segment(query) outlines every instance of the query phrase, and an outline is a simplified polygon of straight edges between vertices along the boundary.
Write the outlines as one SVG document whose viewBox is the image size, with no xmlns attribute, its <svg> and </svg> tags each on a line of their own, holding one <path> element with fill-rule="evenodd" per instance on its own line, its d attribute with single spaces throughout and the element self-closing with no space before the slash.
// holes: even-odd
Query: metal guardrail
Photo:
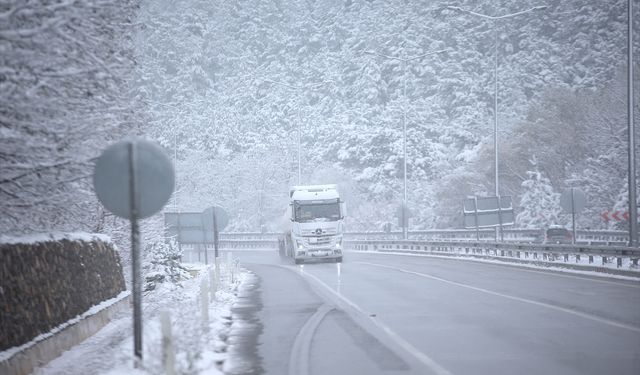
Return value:
<svg viewBox="0 0 640 375">
<path fill-rule="evenodd" d="M 556 253 L 561 254 L 565 253 L 587 255 L 610 256 L 623 256 L 635 258 L 640 258 L 640 249 L 622 246 L 567 245 L 551 244 L 507 243 L 503 243 L 476 241 L 462 241 L 458 242 L 452 241 L 400 240 L 348 240 L 344 242 L 353 248 L 361 247 L 365 250 L 390 249 L 415 250 L 432 250 L 436 248 L 446 248 L 457 247 L 467 249 L 480 249 L 506 251 L 516 251 L 532 253 Z M 220 249 L 230 249 L 277 248 L 278 242 L 276 238 L 232 239 L 220 239 L 219 245 Z M 208 244 L 206 249 L 213 249 L 212 245 Z"/>
<path fill-rule="evenodd" d="M 225 239 L 219 241 L 219 248 L 224 251 L 227 250 L 241 250 L 264 249 L 273 249 L 274 251 L 278 249 L 278 242 L 277 237 L 273 239 L 247 239 L 237 240 Z"/>
<path fill-rule="evenodd" d="M 282 233 L 278 232 L 221 232 L 219 235 L 220 240 L 226 240 L 247 239 L 247 240 L 254 239 L 272 239 L 276 240 Z"/>
<path fill-rule="evenodd" d="M 448 229 L 446 230 L 422 230 L 412 231 L 408 233 L 410 240 L 421 240 L 466 241 L 477 242 L 476 235 L 478 234 L 479 240 L 485 242 L 495 242 L 495 231 L 484 229 L 479 231 L 463 229 Z M 624 246 L 628 243 L 628 233 L 624 231 L 580 230 L 576 232 L 576 240 L 578 244 Z M 503 229 L 504 242 L 513 243 L 542 243 L 543 230 L 539 229 Z M 365 231 L 344 233 L 345 240 L 396 240 L 401 238 L 403 232 Z M 281 233 L 275 232 L 224 232 L 220 234 L 221 240 L 254 239 L 271 239 L 276 240 Z"/>
<path fill-rule="evenodd" d="M 524 263 L 546 262 L 551 263 L 563 263 L 578 268 L 586 266 L 599 267 L 619 270 L 633 276 L 637 276 L 640 271 L 638 264 L 640 260 L 640 249 L 623 246 L 569 245 L 495 242 L 476 241 L 428 240 L 366 239 L 368 240 L 345 240 L 345 250 L 377 251 L 382 252 L 400 252 L 497 259 L 501 258 Z M 265 238 L 228 238 L 245 236 L 238 233 L 220 240 L 218 248 L 222 251 L 265 250 L 277 251 L 278 247 L 277 234 L 273 233 Z M 200 259 L 200 252 L 204 251 L 203 245 L 185 245 L 184 250 L 192 252 Z M 206 245 L 207 252 L 213 252 L 213 245 Z M 259 237 L 256 233 L 246 237 Z"/>
<path fill-rule="evenodd" d="M 273 239 L 219 239 L 219 250 L 223 251 L 234 250 L 270 249 L 276 250 L 278 247 L 278 242 L 277 237 Z M 183 244 L 182 247 L 183 251 L 201 251 L 205 248 L 209 251 L 214 251 L 214 244 Z"/>
<path fill-rule="evenodd" d="M 430 240 L 465 241 L 479 241 L 495 242 L 495 230 L 480 230 L 477 234 L 475 230 L 457 229 L 451 230 L 425 230 L 411 231 L 408 235 L 411 240 Z M 578 244 L 601 245 L 625 245 L 628 241 L 628 234 L 624 231 L 579 230 L 576 234 L 576 240 Z M 543 230 L 539 229 L 504 229 L 503 234 L 504 242 L 515 243 L 538 243 L 542 242 L 544 234 Z M 378 231 L 376 232 L 351 232 L 345 233 L 345 238 L 352 240 L 381 239 L 401 239 L 402 232 L 395 232 L 387 233 Z"/>
<path fill-rule="evenodd" d="M 620 246 L 566 245 L 531 244 L 502 243 L 475 241 L 477 242 L 465 241 L 461 242 L 445 241 L 379 240 L 352 240 L 347 242 L 347 248 L 356 250 L 392 252 L 396 251 L 417 252 L 466 256 L 496 257 L 520 259 L 524 261 L 559 261 L 567 263 L 582 263 L 584 258 L 589 264 L 594 264 L 597 257 L 603 266 L 615 262 L 617 268 L 621 268 L 626 259 L 631 267 L 638 267 L 638 262 L 640 258 L 640 249 Z"/>
</svg>

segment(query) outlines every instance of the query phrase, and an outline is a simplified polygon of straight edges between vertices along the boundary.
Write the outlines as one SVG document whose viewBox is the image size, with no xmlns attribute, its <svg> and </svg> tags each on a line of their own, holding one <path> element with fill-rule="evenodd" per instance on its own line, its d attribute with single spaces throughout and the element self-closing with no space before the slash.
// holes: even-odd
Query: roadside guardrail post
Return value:
<svg viewBox="0 0 640 375">
<path fill-rule="evenodd" d="M 175 355 L 173 345 L 173 338 L 172 334 L 170 312 L 168 311 L 164 311 L 160 314 L 162 337 L 162 363 L 165 375 L 175 375 Z"/>
<path fill-rule="evenodd" d="M 208 331 L 209 321 L 209 309 L 208 292 L 207 281 L 204 277 L 201 282 L 200 289 L 201 314 L 202 329 L 205 331 Z"/>
</svg>

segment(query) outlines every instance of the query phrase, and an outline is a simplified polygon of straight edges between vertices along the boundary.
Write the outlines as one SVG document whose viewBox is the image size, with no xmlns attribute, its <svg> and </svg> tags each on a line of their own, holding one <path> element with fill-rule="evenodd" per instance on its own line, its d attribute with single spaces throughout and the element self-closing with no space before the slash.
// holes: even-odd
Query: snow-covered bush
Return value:
<svg viewBox="0 0 640 375">
<path fill-rule="evenodd" d="M 180 260 L 182 256 L 182 252 L 175 242 L 165 242 L 157 241 L 146 246 L 145 253 L 145 261 L 143 262 L 145 269 L 145 286 L 144 291 L 151 291 L 155 289 L 158 283 L 169 282 L 176 284 L 183 280 L 192 278 L 187 269 L 181 264 Z"/>
</svg>

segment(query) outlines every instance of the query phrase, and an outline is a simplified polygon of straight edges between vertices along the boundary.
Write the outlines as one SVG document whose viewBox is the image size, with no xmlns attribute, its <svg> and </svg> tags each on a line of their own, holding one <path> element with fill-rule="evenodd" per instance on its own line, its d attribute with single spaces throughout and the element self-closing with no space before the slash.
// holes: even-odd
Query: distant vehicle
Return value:
<svg viewBox="0 0 640 375">
<path fill-rule="evenodd" d="M 344 230 L 343 225 L 346 207 L 339 194 L 336 185 L 312 185 L 308 186 L 294 186 L 290 188 L 290 201 L 282 222 L 282 228 L 283 232 L 279 239 L 279 251 L 281 256 L 292 258 L 296 264 L 299 264 L 314 260 L 324 260 L 336 262 L 341 262 L 343 258 L 342 243 Z"/>
<path fill-rule="evenodd" d="M 572 236 L 571 232 L 567 229 L 561 226 L 557 225 L 552 225 L 546 230 L 545 234 L 545 238 L 544 242 L 550 244 L 572 244 Z"/>
</svg>

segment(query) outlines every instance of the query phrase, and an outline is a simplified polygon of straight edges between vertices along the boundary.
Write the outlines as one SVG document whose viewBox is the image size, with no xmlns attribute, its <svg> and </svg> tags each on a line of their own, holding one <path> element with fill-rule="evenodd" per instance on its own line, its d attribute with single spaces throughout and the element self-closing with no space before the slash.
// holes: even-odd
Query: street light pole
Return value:
<svg viewBox="0 0 640 375">
<path fill-rule="evenodd" d="M 265 79 L 262 81 L 269 83 L 279 85 L 285 87 L 289 89 L 297 90 L 308 89 L 315 89 L 323 86 L 330 83 L 334 83 L 331 81 L 323 81 L 321 82 L 303 85 L 292 85 L 276 81 Z M 300 185 L 301 183 L 301 124 L 302 120 L 301 111 L 301 101 L 298 106 L 298 120 L 297 133 L 298 155 L 298 163 L 297 184 Z"/>
<path fill-rule="evenodd" d="M 403 239 L 408 239 L 408 221 L 406 204 L 407 206 L 407 142 L 406 109 L 406 103 L 407 99 L 406 92 L 407 83 L 406 72 L 408 62 L 430 55 L 444 52 L 447 50 L 439 50 L 408 58 L 404 57 L 404 58 L 382 54 L 371 51 L 365 51 L 364 53 L 375 55 L 388 59 L 401 61 L 403 65 L 402 69 L 403 75 L 403 95 L 404 99 L 402 107 L 403 113 L 403 197 L 401 209 L 401 216 L 403 232 Z"/>
<path fill-rule="evenodd" d="M 628 105 L 627 110 L 628 132 L 628 169 L 629 221 L 629 247 L 638 247 L 638 224 L 636 190 L 635 144 L 634 104 L 633 65 L 633 0 L 628 0 L 628 80 L 627 84 L 628 92 Z"/>
<path fill-rule="evenodd" d="M 498 26 L 497 24 L 499 20 L 513 17 L 536 11 L 541 11 L 547 9 L 546 5 L 536 6 L 522 11 L 500 16 L 492 16 L 464 9 L 457 6 L 448 6 L 447 9 L 453 10 L 459 12 L 468 14 L 492 21 L 494 32 L 494 106 L 493 110 L 494 116 L 494 159 L 495 181 L 495 194 L 498 200 L 498 205 L 500 205 L 499 174 L 499 157 L 498 128 Z M 495 235 L 496 241 L 498 240 L 499 232 L 502 233 L 502 224 L 500 227 L 496 227 L 496 231 Z"/>
<path fill-rule="evenodd" d="M 177 213 L 178 200 L 177 181 L 178 181 L 177 174 L 178 169 L 177 166 L 177 132 L 175 128 L 174 129 L 174 169 L 176 173 L 176 178 L 174 178 L 174 209 Z"/>
<path fill-rule="evenodd" d="M 407 208 L 407 140 L 406 111 L 407 100 L 406 91 L 406 74 L 407 62 L 406 58 L 403 62 L 403 99 L 404 97 L 403 104 L 403 186 L 404 184 L 403 192 L 402 213 L 401 215 L 403 231 L 403 239 L 408 240 L 408 227 Z"/>
<path fill-rule="evenodd" d="M 297 133 L 298 155 L 298 172 L 297 185 L 301 185 L 301 124 L 302 120 L 301 109 L 301 105 L 299 105 L 298 108 L 298 120 Z"/>
<path fill-rule="evenodd" d="M 499 184 L 499 174 L 498 153 L 499 155 L 498 146 L 498 72 L 497 74 L 498 66 L 498 34 L 497 27 L 495 19 L 494 21 L 494 91 L 494 153 L 495 175 L 495 193 L 496 197 L 500 197 Z"/>
</svg>

